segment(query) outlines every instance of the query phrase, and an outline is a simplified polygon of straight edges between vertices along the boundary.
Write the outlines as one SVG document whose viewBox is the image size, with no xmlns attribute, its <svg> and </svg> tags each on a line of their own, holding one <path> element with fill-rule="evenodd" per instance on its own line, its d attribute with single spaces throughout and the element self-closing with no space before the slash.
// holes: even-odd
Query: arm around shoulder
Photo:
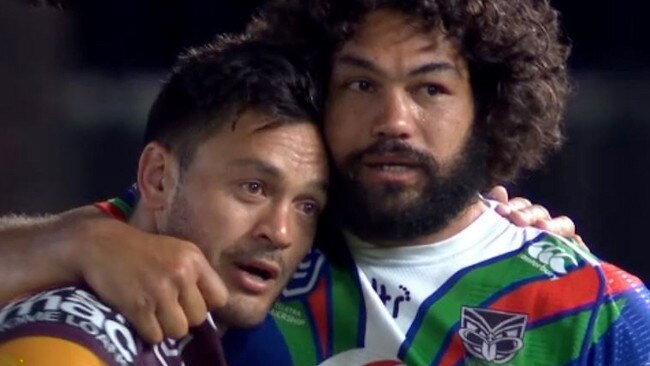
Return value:
<svg viewBox="0 0 650 366">
<path fill-rule="evenodd" d="M 127 226 L 109 217 L 93 206 L 85 206 L 54 215 L 31 217 L 10 215 L 0 218 L 0 305 L 20 296 L 47 288 L 81 282 L 79 258 L 84 245 L 111 230 L 114 225 Z"/>
</svg>

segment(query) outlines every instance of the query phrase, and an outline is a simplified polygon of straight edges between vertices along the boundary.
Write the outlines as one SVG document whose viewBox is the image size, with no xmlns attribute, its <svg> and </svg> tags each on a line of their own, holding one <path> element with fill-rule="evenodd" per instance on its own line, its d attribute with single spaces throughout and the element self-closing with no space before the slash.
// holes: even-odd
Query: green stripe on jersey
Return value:
<svg viewBox="0 0 650 366">
<path fill-rule="evenodd" d="M 117 207 L 123 213 L 125 217 L 130 218 L 133 212 L 133 207 L 131 207 L 128 203 L 121 199 L 122 198 L 116 197 L 118 198 L 113 198 L 108 200 L 109 203 Z"/>
<path fill-rule="evenodd" d="M 592 314 L 591 308 L 575 314 L 563 317 L 548 324 L 526 331 L 524 338 L 524 347 L 511 362 L 514 365 L 519 365 L 523 366 L 534 365 L 546 366 L 565 365 L 571 361 L 580 357 L 587 330 Z M 574 334 L 578 336 L 574 338 L 568 338 L 561 335 Z"/>
<path fill-rule="evenodd" d="M 598 343 L 601 337 L 611 328 L 621 315 L 621 311 L 627 303 L 626 299 L 623 298 L 616 301 L 610 301 L 602 305 L 599 310 L 597 319 L 594 328 L 592 344 Z"/>
<path fill-rule="evenodd" d="M 333 266 L 331 267 L 332 279 L 332 286 L 333 322 L 333 354 L 337 354 L 344 351 L 358 347 L 358 341 L 359 337 L 361 306 L 362 304 L 360 288 L 354 273 L 349 270 Z"/>
<path fill-rule="evenodd" d="M 494 295 L 515 283 L 528 280 L 545 274 L 546 272 L 532 264 L 534 260 L 527 254 L 525 249 L 521 252 L 490 264 L 478 267 L 461 276 L 443 296 L 430 305 L 405 355 L 404 359 L 408 365 L 427 365 L 431 364 L 441 349 L 449 330 L 460 320 L 460 310 L 462 306 L 478 307 Z"/>
<path fill-rule="evenodd" d="M 284 338 L 292 357 L 293 365 L 315 365 L 318 363 L 316 354 L 317 341 L 314 336 L 315 332 L 309 320 L 308 313 L 305 304 L 298 300 L 283 302 L 276 303 L 271 311 L 278 326 Z M 311 342 L 306 340 L 312 340 Z"/>
</svg>

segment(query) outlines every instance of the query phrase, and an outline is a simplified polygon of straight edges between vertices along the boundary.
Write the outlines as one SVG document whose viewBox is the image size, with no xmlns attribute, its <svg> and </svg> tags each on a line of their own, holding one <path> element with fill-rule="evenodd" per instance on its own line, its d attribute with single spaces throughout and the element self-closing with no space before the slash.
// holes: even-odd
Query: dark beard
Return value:
<svg viewBox="0 0 650 366">
<path fill-rule="evenodd" d="M 446 174 L 442 173 L 439 165 L 432 156 L 414 149 L 401 139 L 382 140 L 361 151 L 352 154 L 338 171 L 333 173 L 334 184 L 331 194 L 334 211 L 341 225 L 362 239 L 369 242 L 407 242 L 442 230 L 477 198 L 477 193 L 486 188 L 487 177 L 486 170 L 486 142 L 475 130 L 461 151 L 451 164 Z M 378 186 L 366 187 L 359 178 L 364 155 L 383 153 L 395 153 L 418 162 L 419 167 L 426 177 L 425 186 L 414 192 L 414 187 L 408 187 L 398 184 L 385 184 Z"/>
</svg>

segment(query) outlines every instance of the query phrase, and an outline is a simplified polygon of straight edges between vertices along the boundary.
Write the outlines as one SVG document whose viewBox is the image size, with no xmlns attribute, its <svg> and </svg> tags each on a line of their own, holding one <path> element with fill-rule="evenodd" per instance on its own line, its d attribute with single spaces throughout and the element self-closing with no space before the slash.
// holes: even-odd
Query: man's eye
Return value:
<svg viewBox="0 0 650 366">
<path fill-rule="evenodd" d="M 299 210 L 305 214 L 306 215 L 311 216 L 315 216 L 319 215 L 320 211 L 320 206 L 317 204 L 313 202 L 301 202 L 299 205 Z"/>
<path fill-rule="evenodd" d="M 246 191 L 248 193 L 254 195 L 264 195 L 264 188 L 261 182 L 252 181 L 250 182 L 245 182 L 241 183 L 240 187 Z"/>
<path fill-rule="evenodd" d="M 445 92 L 444 88 L 439 85 L 433 84 L 428 84 L 423 86 L 423 88 L 427 95 L 431 96 L 435 96 L 441 94 Z"/>
<path fill-rule="evenodd" d="M 371 82 L 366 80 L 357 80 L 350 82 L 348 85 L 349 88 L 356 91 L 369 92 L 374 90 L 374 88 Z"/>
</svg>

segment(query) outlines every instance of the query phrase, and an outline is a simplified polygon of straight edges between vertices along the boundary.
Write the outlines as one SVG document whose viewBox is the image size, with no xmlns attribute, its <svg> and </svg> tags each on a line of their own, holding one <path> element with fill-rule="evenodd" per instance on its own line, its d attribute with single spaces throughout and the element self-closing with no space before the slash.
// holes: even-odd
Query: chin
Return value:
<svg viewBox="0 0 650 366">
<path fill-rule="evenodd" d="M 226 306 L 216 311 L 217 323 L 236 328 L 249 328 L 257 326 L 263 322 L 272 305 L 272 301 L 261 299 L 252 299 L 244 295 L 233 295 Z"/>
</svg>

